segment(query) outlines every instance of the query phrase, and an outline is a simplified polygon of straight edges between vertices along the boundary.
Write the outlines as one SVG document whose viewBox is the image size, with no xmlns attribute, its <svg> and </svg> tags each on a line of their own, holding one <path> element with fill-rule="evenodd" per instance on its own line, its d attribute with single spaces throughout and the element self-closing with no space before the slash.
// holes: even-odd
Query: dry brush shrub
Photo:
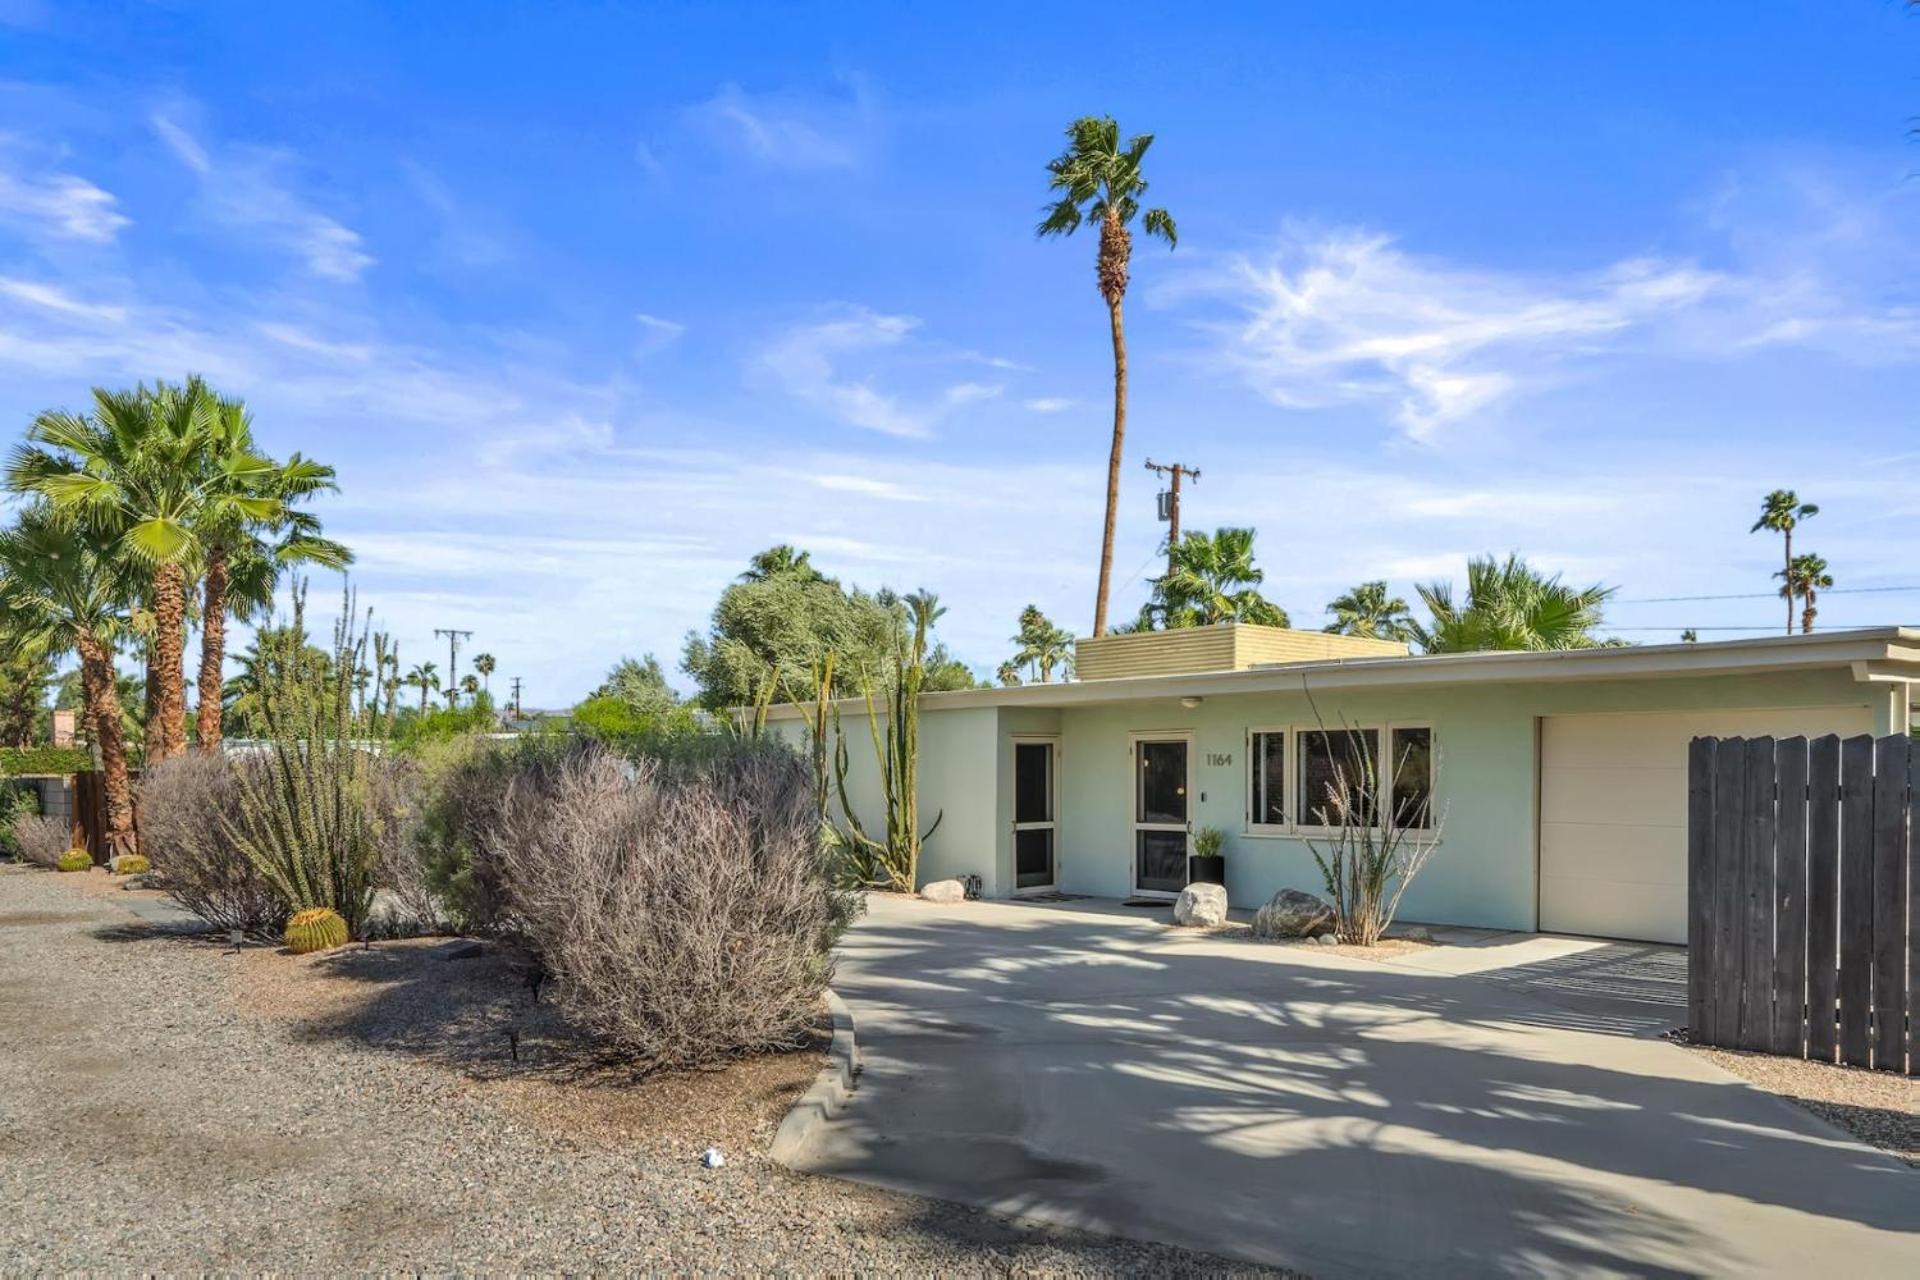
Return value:
<svg viewBox="0 0 1920 1280">
<path fill-rule="evenodd" d="M 12 829 L 13 840 L 19 858 L 26 862 L 48 869 L 53 868 L 72 845 L 72 835 L 69 823 L 65 820 L 38 814 L 23 814 L 14 819 Z"/>
<path fill-rule="evenodd" d="M 278 938 L 290 909 L 260 875 L 230 833 L 242 810 L 242 774 L 262 771 L 267 763 L 261 758 L 194 755 L 177 757 L 147 769 L 139 782 L 140 842 L 166 893 L 181 906 L 219 929 L 236 930 L 261 939 Z"/>
<path fill-rule="evenodd" d="M 502 888 L 512 924 L 550 972 L 567 1015 L 646 1069 L 689 1067 L 792 1046 L 816 1018 L 831 971 L 831 947 L 852 916 L 855 899 L 832 885 L 811 775 L 796 754 L 769 744 L 743 744 L 732 751 L 692 761 L 626 760 L 599 747 L 585 747 L 521 766 L 506 783 L 497 821 L 482 835 L 482 857 Z"/>
</svg>

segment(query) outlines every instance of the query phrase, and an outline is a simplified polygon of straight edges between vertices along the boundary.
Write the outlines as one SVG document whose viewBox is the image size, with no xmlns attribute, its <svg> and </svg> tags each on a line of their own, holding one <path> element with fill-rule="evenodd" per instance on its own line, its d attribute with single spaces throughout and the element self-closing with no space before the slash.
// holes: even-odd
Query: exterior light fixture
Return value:
<svg viewBox="0 0 1920 1280">
<path fill-rule="evenodd" d="M 1201 696 L 1189 695 L 1180 698 L 1180 704 L 1183 708 L 1191 710 L 1200 706 L 1204 700 Z"/>
</svg>

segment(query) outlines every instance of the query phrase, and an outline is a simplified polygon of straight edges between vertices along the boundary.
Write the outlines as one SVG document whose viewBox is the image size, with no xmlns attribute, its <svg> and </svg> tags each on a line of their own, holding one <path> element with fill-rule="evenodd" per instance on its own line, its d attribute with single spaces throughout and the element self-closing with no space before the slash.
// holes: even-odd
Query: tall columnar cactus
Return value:
<svg viewBox="0 0 1920 1280">
<path fill-rule="evenodd" d="M 931 625 L 943 612 L 933 594 L 922 591 L 905 597 L 910 631 L 896 646 L 893 671 L 885 693 L 886 709 L 884 731 L 870 676 L 861 674 L 870 737 L 875 753 L 885 810 L 885 829 L 880 840 L 868 835 L 848 799 L 846 785 L 848 761 L 844 737 L 835 742 L 835 776 L 842 811 L 849 828 L 848 841 L 870 881 L 903 893 L 917 889 L 919 857 L 925 842 L 938 829 L 943 813 L 923 832 L 919 831 L 917 776 L 919 713 L 918 701 L 924 682 L 924 662 Z"/>
</svg>

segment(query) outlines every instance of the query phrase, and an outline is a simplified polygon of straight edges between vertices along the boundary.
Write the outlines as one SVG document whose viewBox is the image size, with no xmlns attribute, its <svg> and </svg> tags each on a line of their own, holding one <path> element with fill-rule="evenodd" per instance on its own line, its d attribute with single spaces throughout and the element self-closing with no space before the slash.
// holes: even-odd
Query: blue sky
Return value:
<svg viewBox="0 0 1920 1280">
<path fill-rule="evenodd" d="M 285 5 L 0 0 L 0 414 L 23 427 L 37 409 L 82 405 L 89 386 L 200 371 L 253 405 L 268 444 L 334 462 L 344 485 L 324 515 L 362 556 L 355 581 L 414 662 L 440 654 L 433 627 L 469 627 L 536 706 L 571 702 L 624 652 L 668 660 L 753 550 L 791 540 L 846 580 L 939 591 L 949 645 L 990 673 L 1029 600 L 1077 631 L 1091 622 L 1111 373 L 1089 239 L 1039 243 L 1031 232 L 1066 121 L 1096 111 L 1155 135 L 1151 196 L 1179 218 L 1180 249 L 1140 247 L 1127 308 L 1135 388 L 1115 580 L 1119 617 L 1143 598 L 1158 536 L 1146 455 L 1200 466 L 1187 524 L 1254 524 L 1271 594 L 1305 626 L 1349 583 L 1458 576 L 1469 553 L 1516 550 L 1573 578 L 1621 586 L 1611 619 L 1632 640 L 1675 639 L 1680 628 L 1772 627 L 1774 600 L 1638 601 L 1768 591 L 1778 543 L 1747 533 L 1761 492 L 1788 484 L 1824 508 L 1802 535 L 1847 588 L 1920 586 L 1920 449 L 1911 421 L 1920 385 L 1920 151 L 1904 132 L 1920 108 L 1920 22 L 1890 0 L 1727 3 L 1062 6 Z M 1920 621 L 1920 590 L 1826 596 L 1823 625 Z"/>
</svg>

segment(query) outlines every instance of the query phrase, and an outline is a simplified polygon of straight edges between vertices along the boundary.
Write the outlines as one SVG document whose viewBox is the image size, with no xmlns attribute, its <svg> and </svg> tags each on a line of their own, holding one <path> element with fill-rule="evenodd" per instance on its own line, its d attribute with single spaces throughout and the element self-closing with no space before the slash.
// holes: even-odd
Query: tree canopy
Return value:
<svg viewBox="0 0 1920 1280">
<path fill-rule="evenodd" d="M 1414 623 L 1410 631 L 1428 654 L 1493 650 L 1563 650 L 1591 648 L 1617 643 L 1594 635 L 1603 622 L 1602 607 L 1616 589 L 1596 584 L 1581 589 L 1565 585 L 1558 575 L 1543 575 L 1518 555 L 1511 555 L 1503 562 L 1489 556 L 1469 560 L 1465 599 L 1456 603 L 1451 582 L 1436 582 L 1418 587 L 1418 593 L 1432 615 L 1429 625 Z"/>
<path fill-rule="evenodd" d="M 1174 629 L 1238 622 L 1283 627 L 1290 625 L 1286 611 L 1265 598 L 1258 589 L 1265 576 L 1253 560 L 1255 529 L 1223 527 L 1211 534 L 1191 530 L 1169 550 L 1169 571 L 1156 581 L 1153 595 L 1142 609 L 1136 629 Z"/>
</svg>

